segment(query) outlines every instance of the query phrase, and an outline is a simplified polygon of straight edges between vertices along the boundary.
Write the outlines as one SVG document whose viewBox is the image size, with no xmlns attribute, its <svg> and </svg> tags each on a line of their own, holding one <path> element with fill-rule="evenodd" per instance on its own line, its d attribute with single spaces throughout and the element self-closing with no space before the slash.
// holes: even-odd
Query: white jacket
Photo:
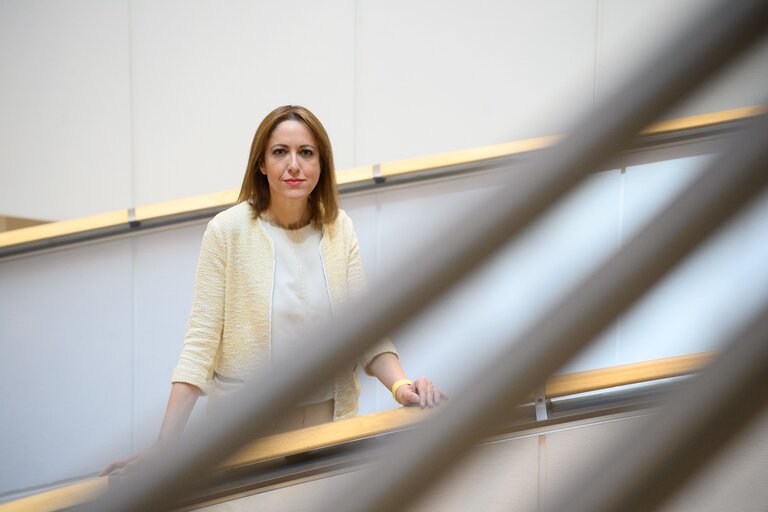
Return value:
<svg viewBox="0 0 768 512">
<path fill-rule="evenodd" d="M 259 219 L 254 219 L 251 206 L 244 201 L 215 216 L 209 223 L 203 239 L 196 275 L 194 298 L 182 352 L 171 381 L 193 384 L 207 394 L 210 390 L 214 373 L 226 378 L 243 380 L 252 368 L 268 368 L 271 360 L 270 325 L 274 270 L 274 246 Z M 332 308 L 336 313 L 341 305 L 365 292 L 366 282 L 360 259 L 358 245 L 351 220 L 344 211 L 340 209 L 337 220 L 323 227 L 321 254 Z M 358 411 L 359 384 L 355 366 L 336 377 L 334 384 L 335 419 L 354 416 Z M 364 369 L 377 355 L 387 352 L 397 353 L 391 342 L 385 340 L 368 351 L 358 362 Z"/>
</svg>

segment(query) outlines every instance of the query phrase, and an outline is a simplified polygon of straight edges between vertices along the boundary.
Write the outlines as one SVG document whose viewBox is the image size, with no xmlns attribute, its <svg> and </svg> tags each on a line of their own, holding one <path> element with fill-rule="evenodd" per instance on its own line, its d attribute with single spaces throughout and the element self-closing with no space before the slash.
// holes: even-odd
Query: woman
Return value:
<svg viewBox="0 0 768 512">
<path fill-rule="evenodd" d="M 209 224 L 204 236 L 197 270 L 193 304 L 182 354 L 173 375 L 173 383 L 158 441 L 160 444 L 179 437 L 200 394 L 209 394 L 209 413 L 214 413 L 223 396 L 240 386 L 247 373 L 255 367 L 266 369 L 296 348 L 290 344 L 310 335 L 312 327 L 366 289 L 356 237 L 349 217 L 340 209 L 331 145 L 324 127 L 312 113 L 300 106 L 282 106 L 267 115 L 256 131 L 237 205 L 217 215 Z M 353 416 L 358 412 L 359 385 L 356 368 L 350 368 L 308 399 L 272 430 L 288 430 Z M 358 362 L 368 374 L 376 376 L 402 405 L 438 406 L 442 394 L 430 380 L 423 377 L 414 382 L 407 379 L 392 342 L 384 341 L 369 350 Z M 102 475 L 129 463 L 135 458 L 113 462 Z"/>
</svg>

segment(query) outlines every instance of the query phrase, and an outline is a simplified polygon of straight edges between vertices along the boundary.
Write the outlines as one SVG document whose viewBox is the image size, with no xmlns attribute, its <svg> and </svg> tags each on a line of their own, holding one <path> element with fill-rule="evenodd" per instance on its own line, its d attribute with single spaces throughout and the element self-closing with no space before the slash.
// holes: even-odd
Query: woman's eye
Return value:
<svg viewBox="0 0 768 512">
<path fill-rule="evenodd" d="M 277 148 L 273 150 L 273 155 L 277 156 L 281 156 L 285 154 L 285 150 L 282 148 Z"/>
<path fill-rule="evenodd" d="M 314 154 L 313 150 L 309 149 L 303 149 L 301 152 L 302 156 L 306 157 L 310 157 L 314 155 Z"/>
</svg>

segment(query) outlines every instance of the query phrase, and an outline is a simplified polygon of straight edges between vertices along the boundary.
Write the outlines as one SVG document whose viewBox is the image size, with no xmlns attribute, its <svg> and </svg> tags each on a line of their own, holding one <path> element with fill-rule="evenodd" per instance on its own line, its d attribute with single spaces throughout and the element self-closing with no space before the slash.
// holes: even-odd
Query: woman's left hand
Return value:
<svg viewBox="0 0 768 512">
<path fill-rule="evenodd" d="M 448 397 L 443 393 L 433 384 L 431 380 L 425 377 L 421 377 L 409 385 L 400 386 L 397 390 L 397 399 L 403 406 L 418 405 L 422 408 L 428 407 L 431 408 L 439 405 L 441 400 Z"/>
</svg>

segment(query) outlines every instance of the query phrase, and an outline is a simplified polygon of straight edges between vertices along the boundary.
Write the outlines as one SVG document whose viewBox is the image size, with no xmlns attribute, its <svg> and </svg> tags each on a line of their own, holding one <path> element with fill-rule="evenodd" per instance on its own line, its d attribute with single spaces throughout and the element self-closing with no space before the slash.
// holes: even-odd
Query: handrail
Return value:
<svg viewBox="0 0 768 512">
<path fill-rule="evenodd" d="M 292 432 L 265 437 L 246 446 L 235 455 L 224 462 L 222 468 L 264 461 L 280 457 L 340 444 L 402 429 L 423 419 L 420 408 L 399 408 Z M 692 354 L 560 375 L 554 377 L 547 382 L 545 396 L 548 400 L 591 391 L 599 391 L 626 385 L 651 382 L 659 380 L 689 375 L 701 369 L 712 357 L 712 352 Z"/>
<path fill-rule="evenodd" d="M 52 239 L 56 239 L 88 232 L 101 231 L 130 225 L 129 210 L 118 210 L 84 217 L 56 222 L 46 223 L 24 228 L 2 232 L 0 234 L 0 248 L 11 247 Z"/>
<path fill-rule="evenodd" d="M 225 191 L 193 196 L 83 217 L 48 223 L 4 232 L 0 232 L 0 257 L 26 252 L 58 245 L 127 232 L 142 225 L 149 226 L 178 222 L 209 216 L 234 204 L 239 190 L 231 189 Z M 383 179 L 408 176 L 416 176 L 422 173 L 439 169 L 457 169 L 484 162 L 521 155 L 548 147 L 558 141 L 560 136 L 545 136 L 383 163 L 378 166 Z M 655 122 L 642 132 L 641 136 L 653 136 L 694 132 L 707 127 L 722 126 L 750 119 L 764 112 L 766 107 L 757 105 Z M 346 189 L 356 190 L 365 186 L 375 186 L 382 181 L 375 178 L 374 164 L 337 171 L 337 179 L 343 193 Z"/>
<path fill-rule="evenodd" d="M 416 408 L 400 408 L 394 409 L 261 438 L 243 447 L 239 452 L 222 463 L 221 469 L 253 464 L 278 458 L 355 441 L 408 428 L 422 420 L 426 411 Z M 585 392 L 605 390 L 629 384 L 644 383 L 688 375 L 701 369 L 712 357 L 712 352 L 691 354 L 559 375 L 549 379 L 545 387 L 545 398 L 558 398 Z M 109 479 L 102 477 L 95 477 L 5 503 L 0 504 L 0 512 L 43 512 L 69 507 L 88 499 L 106 488 Z"/>
<path fill-rule="evenodd" d="M 549 380 L 545 387 L 545 397 L 550 399 L 627 385 L 636 384 L 686 375 L 699 370 L 714 357 L 712 352 L 703 352 L 691 354 L 598 369 L 559 375 Z"/>
<path fill-rule="evenodd" d="M 96 477 L 35 494 L 5 503 L 0 503 L 0 512 L 51 512 L 76 505 L 108 489 L 108 479 Z"/>
</svg>

